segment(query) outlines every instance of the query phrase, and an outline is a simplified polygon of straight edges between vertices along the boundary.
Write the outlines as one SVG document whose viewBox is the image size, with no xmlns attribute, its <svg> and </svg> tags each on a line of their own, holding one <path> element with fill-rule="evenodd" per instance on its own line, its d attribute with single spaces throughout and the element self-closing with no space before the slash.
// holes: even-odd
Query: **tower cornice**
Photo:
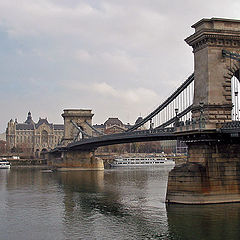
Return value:
<svg viewBox="0 0 240 240">
<path fill-rule="evenodd" d="M 222 46 L 223 47 L 240 48 L 240 20 L 225 19 L 217 18 L 213 18 L 211 19 L 203 19 L 198 22 L 192 26 L 195 30 L 195 33 L 185 39 L 188 45 L 192 46 L 194 52 L 195 52 L 205 47 L 209 46 L 214 47 L 214 46 L 218 47 Z"/>
</svg>

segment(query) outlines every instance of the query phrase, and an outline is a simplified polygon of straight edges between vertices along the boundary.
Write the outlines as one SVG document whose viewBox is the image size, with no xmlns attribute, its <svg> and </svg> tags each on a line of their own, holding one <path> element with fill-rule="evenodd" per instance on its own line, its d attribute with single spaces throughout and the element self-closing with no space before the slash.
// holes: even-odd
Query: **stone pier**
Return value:
<svg viewBox="0 0 240 240">
<path fill-rule="evenodd" d="M 48 161 L 48 165 L 49 165 L 56 169 L 61 171 L 70 170 L 103 170 L 104 168 L 103 160 L 99 158 L 95 157 L 94 149 L 82 150 L 70 148 L 67 146 L 75 140 L 80 140 L 75 137 L 79 134 L 76 126 L 80 128 L 84 132 L 87 137 L 92 136 L 92 129 L 88 126 L 92 124 L 92 119 L 93 115 L 90 109 L 65 109 L 62 115 L 64 119 L 64 136 L 62 140 L 62 145 L 56 148 L 49 153 Z M 82 139 L 86 137 L 82 135 Z"/>
<path fill-rule="evenodd" d="M 55 168 L 60 171 L 73 170 L 104 170 L 104 167 L 103 160 L 95 156 L 95 152 L 94 151 L 72 150 L 70 151 L 66 151 L 51 153 L 49 156 L 48 165 L 49 165 Z"/>
<path fill-rule="evenodd" d="M 234 202 L 240 202 L 240 143 L 214 142 L 198 142 L 194 143 L 188 143 L 189 153 L 187 163 L 176 167 L 169 173 L 168 186 L 166 200 L 167 203 L 199 204 Z"/>
<path fill-rule="evenodd" d="M 194 34 L 188 37 L 185 41 L 193 48 L 194 58 L 194 95 L 192 109 L 192 119 L 198 122 L 204 122 L 204 128 L 194 129 L 189 126 L 186 139 L 189 150 L 187 163 L 176 167 L 170 172 L 167 191 L 166 202 L 171 203 L 196 204 L 221 203 L 228 202 L 240 202 L 240 144 L 239 140 L 231 138 L 219 137 L 219 129 L 225 124 L 232 121 L 232 97 L 231 82 L 233 77 L 239 78 L 239 73 L 240 65 L 238 59 L 231 59 L 224 57 L 223 52 L 228 51 L 234 53 L 239 53 L 240 49 L 240 20 L 212 18 L 210 19 L 203 19 L 192 26 L 195 30 Z M 184 132 L 180 129 L 176 134 L 184 136 Z"/>
</svg>

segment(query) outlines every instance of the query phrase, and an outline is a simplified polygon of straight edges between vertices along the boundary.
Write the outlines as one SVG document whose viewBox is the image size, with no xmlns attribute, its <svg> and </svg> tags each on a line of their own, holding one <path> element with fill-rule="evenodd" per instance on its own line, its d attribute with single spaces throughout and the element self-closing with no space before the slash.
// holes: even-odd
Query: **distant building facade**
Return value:
<svg viewBox="0 0 240 240">
<path fill-rule="evenodd" d="M 36 124 L 32 119 L 31 113 L 29 111 L 26 121 L 23 123 L 18 123 L 17 120 L 13 121 L 12 118 L 8 123 L 6 131 L 6 135 L 7 149 L 13 151 L 19 148 L 25 148 L 34 153 L 39 153 L 43 151 L 47 151 L 57 146 L 60 142 L 64 134 L 64 124 L 54 124 L 48 122 L 47 118 L 39 118 L 39 120 Z"/>
<path fill-rule="evenodd" d="M 110 117 L 102 124 L 96 124 L 92 126 L 97 130 L 97 131 L 102 133 L 103 134 L 107 134 L 122 133 L 129 129 L 129 128 L 133 126 L 133 125 L 127 124 L 123 124 L 122 121 L 117 118 L 114 118 Z M 160 141 L 155 141 L 155 143 L 159 142 L 159 147 L 156 148 L 159 148 L 154 150 L 156 151 L 168 153 L 185 153 L 187 152 L 187 148 L 186 144 L 176 140 L 164 140 Z M 143 121 L 143 119 L 140 115 L 136 120 L 134 125 L 137 124 Z M 146 130 L 147 128 L 145 124 L 141 126 L 136 130 Z M 93 136 L 99 136 L 99 134 L 93 131 Z M 153 126 L 148 126 L 151 127 Z"/>
<path fill-rule="evenodd" d="M 2 140 L 0 140 L 0 154 L 6 153 L 6 141 Z"/>
<path fill-rule="evenodd" d="M 104 134 L 109 134 L 120 133 L 124 132 L 132 126 L 129 124 L 123 124 L 122 121 L 117 118 L 114 118 L 110 117 L 102 124 L 97 124 L 93 125 L 94 128 L 100 132 Z M 93 132 L 94 135 L 98 136 L 99 135 Z"/>
</svg>

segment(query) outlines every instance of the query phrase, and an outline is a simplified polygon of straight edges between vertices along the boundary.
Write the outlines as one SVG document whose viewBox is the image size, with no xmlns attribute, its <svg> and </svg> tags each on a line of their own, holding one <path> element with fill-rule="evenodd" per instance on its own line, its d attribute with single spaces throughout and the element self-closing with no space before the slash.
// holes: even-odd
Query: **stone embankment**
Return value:
<svg viewBox="0 0 240 240">
<path fill-rule="evenodd" d="M 7 160 L 10 162 L 12 167 L 32 167 L 30 166 L 37 167 L 48 167 L 47 163 L 47 159 L 15 159 L 9 158 L 5 160 Z M 110 167 L 110 163 L 112 163 L 114 159 L 120 156 L 129 157 L 134 157 L 138 156 L 145 157 L 151 155 L 147 153 L 140 153 L 142 154 L 136 153 L 121 154 L 115 153 L 97 153 L 96 156 L 97 157 L 102 159 L 104 163 L 104 168 L 108 168 Z M 165 156 L 169 159 L 174 159 L 176 163 L 176 165 L 182 164 L 186 162 L 187 158 L 185 155 L 180 155 L 176 156 Z"/>
<path fill-rule="evenodd" d="M 47 160 L 45 159 L 7 159 L 10 163 L 12 167 L 16 167 L 23 166 L 28 167 L 32 166 L 37 167 L 47 167 Z"/>
</svg>

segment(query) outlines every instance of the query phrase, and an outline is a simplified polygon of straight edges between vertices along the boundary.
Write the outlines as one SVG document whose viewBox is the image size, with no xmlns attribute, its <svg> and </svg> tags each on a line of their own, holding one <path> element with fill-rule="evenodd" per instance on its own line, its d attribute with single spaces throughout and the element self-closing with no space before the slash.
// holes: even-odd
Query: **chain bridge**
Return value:
<svg viewBox="0 0 240 240">
<path fill-rule="evenodd" d="M 240 201 L 240 141 L 239 85 L 240 75 L 239 71 L 240 65 L 240 20 L 213 18 L 201 20 L 192 26 L 195 30 L 194 34 L 185 39 L 186 43 L 192 47 L 194 56 L 194 72 L 162 103 L 153 111 L 136 124 L 123 133 L 119 134 L 105 135 L 99 132 L 92 125 L 92 114 L 90 110 L 67 110 L 63 113 L 65 129 L 65 134 L 62 145 L 51 151 L 49 161 L 53 166 L 69 168 L 78 167 L 84 169 L 99 169 L 103 167 L 101 160 L 94 157 L 94 150 L 101 146 L 134 142 L 164 140 L 182 140 L 188 145 L 188 159 L 186 164 L 176 167 L 170 172 L 167 191 L 166 202 L 171 203 L 200 204 L 210 203 L 233 202 Z M 147 126 L 148 130 L 139 130 L 143 126 Z M 93 133 L 98 136 L 93 138 Z"/>
</svg>

